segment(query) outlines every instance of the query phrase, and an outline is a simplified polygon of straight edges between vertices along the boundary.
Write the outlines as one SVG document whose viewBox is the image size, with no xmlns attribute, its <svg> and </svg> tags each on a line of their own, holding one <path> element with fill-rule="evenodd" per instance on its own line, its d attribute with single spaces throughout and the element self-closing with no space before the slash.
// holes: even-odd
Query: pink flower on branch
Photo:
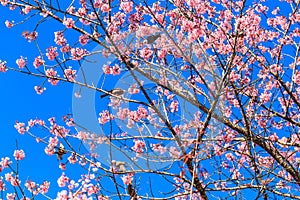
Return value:
<svg viewBox="0 0 300 200">
<path fill-rule="evenodd" d="M 25 154 L 23 150 L 15 150 L 13 156 L 14 156 L 16 160 L 23 160 L 25 158 Z"/>
<path fill-rule="evenodd" d="M 38 86 L 34 86 L 34 88 L 37 94 L 41 94 L 47 89 L 44 87 Z"/>
<path fill-rule="evenodd" d="M 0 165 L 1 168 L 8 168 L 9 166 L 12 162 L 12 160 L 11 162 L 9 157 L 4 157 L 6 158 L 1 158 Z"/>
<path fill-rule="evenodd" d="M 73 19 L 71 18 L 65 18 L 63 21 L 63 25 L 64 25 L 68 28 L 73 28 L 75 24 L 74 23 Z"/>
<path fill-rule="evenodd" d="M 9 28 L 13 27 L 14 23 L 13 25 L 13 22 L 6 20 L 5 23 L 6 27 Z"/>
<path fill-rule="evenodd" d="M 24 68 L 24 67 L 26 64 L 26 59 L 25 59 L 21 56 L 20 58 L 16 60 L 16 62 L 18 66 L 20 69 Z"/>
<path fill-rule="evenodd" d="M 5 189 L 5 184 L 2 177 L 0 179 L 0 191 L 4 191 L 8 189 L 6 187 Z"/>
<path fill-rule="evenodd" d="M 41 194 L 45 194 L 49 192 L 48 191 L 50 187 L 50 182 L 46 181 L 45 180 L 41 186 L 40 184 L 39 190 Z"/>
<path fill-rule="evenodd" d="M 33 41 L 31 40 L 36 40 L 37 36 L 38 36 L 38 32 L 34 31 L 30 33 L 30 32 L 26 30 L 22 32 L 22 36 L 29 42 Z"/>
<path fill-rule="evenodd" d="M 129 174 L 124 176 L 123 175 L 122 180 L 125 185 L 131 184 L 133 179 L 134 174 L 132 173 L 128 173 Z"/>
<path fill-rule="evenodd" d="M 80 60 L 85 56 L 86 56 L 88 52 L 84 49 L 78 48 L 71 48 L 71 56 L 72 60 Z"/>
<path fill-rule="evenodd" d="M 58 56 L 57 47 L 56 47 L 50 46 L 52 47 L 47 48 L 47 51 L 46 56 L 47 56 L 49 60 L 53 60 Z"/>
<path fill-rule="evenodd" d="M 103 4 L 102 4 L 101 8 L 102 12 L 105 12 L 103 13 L 108 12 L 111 10 L 109 4 L 105 3 Z"/>
<path fill-rule="evenodd" d="M 22 12 L 26 15 L 31 11 L 32 7 L 28 5 L 26 5 L 23 9 L 22 7 Z"/>
<path fill-rule="evenodd" d="M 40 57 L 42 56 L 39 56 L 35 58 L 33 64 L 33 65 L 36 69 L 40 67 L 38 66 L 40 66 L 44 65 L 45 61 Z"/>
<path fill-rule="evenodd" d="M 98 120 L 100 124 L 104 124 L 108 122 L 110 122 L 108 121 L 114 119 L 114 116 L 113 115 L 108 112 L 110 111 L 104 111 L 101 113 L 99 113 L 100 117 L 99 116 Z"/>
<path fill-rule="evenodd" d="M 88 35 L 81 35 L 79 38 L 79 43 L 82 45 L 86 45 L 88 43 L 89 39 Z"/>
<path fill-rule="evenodd" d="M 6 72 L 7 71 L 6 62 L 7 61 L 1 61 L 0 59 L 0 72 Z"/>
<path fill-rule="evenodd" d="M 64 35 L 62 31 L 56 31 L 58 32 L 54 32 L 55 39 L 54 40 L 57 45 L 61 46 L 65 46 L 67 42 L 67 41 L 64 37 Z"/>
<path fill-rule="evenodd" d="M 121 1 L 120 8 L 122 10 L 126 13 L 127 13 L 127 14 L 131 12 L 133 8 L 133 2 L 131 1 Z"/>
<path fill-rule="evenodd" d="M 70 66 L 69 68 L 64 70 L 65 77 L 70 81 L 73 82 L 75 81 L 77 71 L 76 70 L 72 70 L 72 69 Z"/>
<path fill-rule="evenodd" d="M 6 181 L 11 182 L 9 183 L 13 186 L 20 186 L 21 181 L 18 179 L 18 177 L 13 176 L 12 173 L 13 172 L 9 173 L 6 173 L 5 176 Z"/>
<path fill-rule="evenodd" d="M 52 67 L 51 69 L 47 69 L 46 71 L 46 75 L 48 78 L 48 82 L 50 82 L 50 84 L 54 86 L 58 84 L 59 80 L 55 79 L 57 76 L 57 71 L 55 71 Z"/>
<path fill-rule="evenodd" d="M 65 187 L 68 182 L 69 184 L 70 180 L 66 175 L 65 177 L 65 173 L 62 173 L 62 174 L 57 181 L 59 187 Z"/>
<path fill-rule="evenodd" d="M 145 146 L 145 142 L 141 140 L 136 139 L 132 142 L 134 142 L 134 146 L 132 148 L 133 152 L 134 150 L 138 156 L 142 154 L 144 151 Z"/>
<path fill-rule="evenodd" d="M 17 121 L 15 125 L 14 124 L 14 129 L 15 127 L 20 134 L 24 134 L 26 130 L 27 132 L 28 128 L 28 127 L 25 126 L 25 123 L 22 123 Z"/>
</svg>

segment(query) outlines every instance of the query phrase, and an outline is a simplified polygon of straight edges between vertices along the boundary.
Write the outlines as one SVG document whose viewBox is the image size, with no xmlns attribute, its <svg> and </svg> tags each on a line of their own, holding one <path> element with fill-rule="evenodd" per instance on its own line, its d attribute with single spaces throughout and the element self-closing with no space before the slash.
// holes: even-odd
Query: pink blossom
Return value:
<svg viewBox="0 0 300 200">
<path fill-rule="evenodd" d="M 121 1 L 120 8 L 122 10 L 126 13 L 127 13 L 127 14 L 131 12 L 133 8 L 133 2 L 129 1 L 125 2 L 127 1 Z"/>
<path fill-rule="evenodd" d="M 113 97 L 110 97 L 110 101 L 109 106 L 113 107 L 115 109 L 119 108 L 121 104 L 122 100 L 122 99 L 117 98 Z"/>
<path fill-rule="evenodd" d="M 6 199 L 9 200 L 15 200 L 16 196 L 16 194 L 14 193 L 7 193 L 6 195 Z"/>
<path fill-rule="evenodd" d="M 130 86 L 128 90 L 128 93 L 131 94 L 138 94 L 140 91 L 137 86 L 137 84 L 134 84 Z"/>
<path fill-rule="evenodd" d="M 122 178 L 123 183 L 126 185 L 131 184 L 133 179 L 133 173 L 128 173 L 128 175 L 124 175 Z"/>
<path fill-rule="evenodd" d="M 99 113 L 100 117 L 99 116 L 98 120 L 100 124 L 104 124 L 108 122 L 110 120 L 114 118 L 112 114 L 109 113 L 109 111 L 104 111 L 101 113 Z"/>
<path fill-rule="evenodd" d="M 58 32 L 54 32 L 55 39 L 54 40 L 56 44 L 61 46 L 65 46 L 67 41 L 64 37 L 64 35 L 62 31 L 56 31 Z"/>
<path fill-rule="evenodd" d="M 75 24 L 74 23 L 73 19 L 71 18 L 66 18 L 63 20 L 63 24 L 68 28 L 73 28 Z"/>
<path fill-rule="evenodd" d="M 66 53 L 70 51 L 71 49 L 68 44 L 60 48 L 60 50 L 62 53 Z"/>
<path fill-rule="evenodd" d="M 105 12 L 103 13 L 108 12 L 111 10 L 109 4 L 105 3 L 103 4 L 102 4 L 101 8 L 102 12 Z"/>
<path fill-rule="evenodd" d="M 178 101 L 174 100 L 175 101 L 172 101 L 169 107 L 171 110 L 169 111 L 173 113 L 178 111 L 178 107 L 179 105 Z"/>
<path fill-rule="evenodd" d="M 110 67 L 111 66 L 105 65 L 104 65 L 102 69 L 103 69 L 104 74 L 111 74 L 112 72 L 112 71 Z"/>
<path fill-rule="evenodd" d="M 28 180 L 27 180 L 25 184 L 25 186 L 29 191 L 35 195 L 37 195 L 38 191 L 37 193 L 37 184 L 35 182 Z"/>
<path fill-rule="evenodd" d="M 144 107 L 140 106 L 139 105 L 137 112 L 138 118 L 140 119 L 147 118 L 148 114 L 148 112 Z"/>
<path fill-rule="evenodd" d="M 10 182 L 12 186 L 19 186 L 21 182 L 18 178 L 13 176 L 12 173 L 13 172 L 9 173 L 6 173 L 5 176 L 6 181 Z"/>
<path fill-rule="evenodd" d="M 233 161 L 235 160 L 235 155 L 234 157 L 232 153 L 228 153 L 224 156 L 228 159 L 226 160 Z"/>
<path fill-rule="evenodd" d="M 240 181 L 242 178 L 242 176 L 240 172 L 236 169 L 234 169 L 232 173 L 232 179 L 237 180 L 239 179 Z"/>
<path fill-rule="evenodd" d="M 81 92 L 75 92 L 74 95 L 76 98 L 81 98 L 82 97 L 80 93 Z"/>
<path fill-rule="evenodd" d="M 20 134 L 24 134 L 25 132 L 26 130 L 27 132 L 27 128 L 25 127 L 25 123 L 22 123 L 17 121 L 15 125 L 14 124 L 14 129 L 15 127 Z"/>
<path fill-rule="evenodd" d="M 22 10 L 22 11 L 25 15 L 29 13 L 31 11 L 32 7 L 28 5 L 26 5 Z"/>
<path fill-rule="evenodd" d="M 26 64 L 26 60 L 21 56 L 20 58 L 16 60 L 16 62 L 18 66 L 20 69 L 24 68 L 25 64 Z"/>
<path fill-rule="evenodd" d="M 77 71 L 76 70 L 72 70 L 72 69 L 70 66 L 69 68 L 64 70 L 65 77 L 70 81 L 73 82 L 75 81 Z"/>
<path fill-rule="evenodd" d="M 167 150 L 167 148 L 158 143 L 159 144 L 151 144 L 152 148 L 153 151 L 160 152 L 160 154 L 164 154 Z"/>
<path fill-rule="evenodd" d="M 144 152 L 145 145 L 144 141 L 136 139 L 132 142 L 134 142 L 134 147 L 133 145 L 132 150 L 136 152 L 138 155 Z"/>
<path fill-rule="evenodd" d="M 47 48 L 47 51 L 46 56 L 47 56 L 49 60 L 53 60 L 58 56 L 57 47 L 56 47 L 50 46 L 52 47 Z"/>
<path fill-rule="evenodd" d="M 260 95 L 260 99 L 262 103 L 266 103 L 269 102 L 271 95 L 272 94 L 268 93 L 266 91 Z"/>
<path fill-rule="evenodd" d="M 23 150 L 15 150 L 13 156 L 14 156 L 16 160 L 23 160 L 25 158 L 25 154 Z"/>
<path fill-rule="evenodd" d="M 86 192 L 88 192 L 88 196 L 90 196 L 94 194 L 97 194 L 100 189 L 98 189 L 100 188 L 94 185 L 90 185 L 92 186 L 88 187 L 88 191 Z"/>
<path fill-rule="evenodd" d="M 88 52 L 84 49 L 78 48 L 72 48 L 71 51 L 72 60 L 81 60 L 87 53 Z"/>
<path fill-rule="evenodd" d="M 62 170 L 66 170 L 66 164 L 64 163 L 60 163 L 59 166 L 60 169 Z"/>
<path fill-rule="evenodd" d="M 61 137 L 65 137 L 66 135 L 67 134 L 68 134 L 70 130 L 67 129 L 62 126 L 60 126 L 56 124 L 55 124 L 49 128 L 52 128 L 50 129 L 50 133 L 54 134 L 56 136 Z"/>
<path fill-rule="evenodd" d="M 2 177 L 0 179 L 0 191 L 5 191 L 6 190 L 5 185 L 5 184 Z"/>
<path fill-rule="evenodd" d="M 55 121 L 55 117 L 52 117 L 48 119 L 48 120 L 52 126 L 56 123 Z"/>
<path fill-rule="evenodd" d="M 88 43 L 89 39 L 88 35 L 81 35 L 79 38 L 79 43 L 82 45 L 86 45 Z"/>
<path fill-rule="evenodd" d="M 171 146 L 169 150 L 169 153 L 172 158 L 179 158 L 180 156 L 180 151 L 178 151 L 175 147 Z"/>
<path fill-rule="evenodd" d="M 49 146 L 45 147 L 44 152 L 48 155 L 53 155 L 55 153 L 54 149 L 55 148 L 48 145 Z"/>
<path fill-rule="evenodd" d="M 2 0 L 0 1 L 2 6 L 6 6 L 8 4 L 9 0 Z"/>
<path fill-rule="evenodd" d="M 113 66 L 111 70 L 111 74 L 114 75 L 119 75 L 120 73 L 120 66 L 117 64 Z"/>
<path fill-rule="evenodd" d="M 296 84 L 300 84 L 300 71 L 296 70 L 295 74 L 294 74 L 292 79 Z"/>
<path fill-rule="evenodd" d="M 67 176 L 66 177 L 64 173 L 63 172 L 62 175 L 58 178 L 57 182 L 59 187 L 65 187 L 67 182 L 68 184 L 70 180 Z"/>
<path fill-rule="evenodd" d="M 74 6 L 70 6 L 70 8 L 69 6 L 66 12 L 70 14 L 75 14 L 75 7 Z"/>
<path fill-rule="evenodd" d="M 0 165 L 2 168 L 6 168 L 10 166 L 9 165 L 13 162 L 11 162 L 9 157 L 4 157 L 6 158 L 1 158 Z"/>
<path fill-rule="evenodd" d="M 63 190 L 57 193 L 57 195 L 56 200 L 68 200 L 69 199 L 68 196 L 68 192 L 65 190 Z M 74 198 L 73 198 L 71 199 L 76 199 Z"/>
<path fill-rule="evenodd" d="M 22 36 L 27 40 L 29 41 L 27 42 L 31 42 L 31 41 L 36 39 L 38 35 L 38 32 L 34 31 L 30 33 L 30 32 L 25 30 L 25 31 L 22 32 Z"/>
<path fill-rule="evenodd" d="M 34 67 L 37 69 L 39 66 L 44 65 L 45 61 L 40 57 L 42 56 L 37 56 L 39 57 L 36 57 L 33 63 Z"/>
<path fill-rule="evenodd" d="M 0 72 L 6 72 L 7 71 L 6 62 L 7 61 L 1 61 L 0 59 Z"/>
<path fill-rule="evenodd" d="M 149 60 L 153 54 L 153 51 L 149 48 L 142 48 L 144 49 L 140 50 L 140 53 L 141 57 L 147 59 L 145 60 Z"/>
<path fill-rule="evenodd" d="M 97 8 L 101 8 L 102 4 L 103 6 L 102 0 L 95 0 L 94 3 L 94 7 Z"/>
<path fill-rule="evenodd" d="M 129 113 L 130 112 L 128 108 L 123 108 L 119 107 L 119 109 L 117 113 L 117 117 L 122 120 L 124 120 L 128 117 Z"/>
<path fill-rule="evenodd" d="M 40 190 L 41 195 L 42 194 L 46 194 L 48 191 L 50 187 L 50 182 L 46 181 L 44 181 L 42 185 L 41 184 L 39 188 Z"/>
<path fill-rule="evenodd" d="M 44 18 L 48 16 L 49 12 L 50 13 L 48 9 L 44 9 L 40 12 L 40 16 L 44 17 Z"/>
<path fill-rule="evenodd" d="M 50 84 L 54 86 L 58 84 L 59 80 L 55 79 L 57 76 L 57 71 L 56 71 L 52 68 L 46 70 L 46 75 L 48 78 L 48 82 L 52 83 Z"/>
<path fill-rule="evenodd" d="M 86 15 L 87 14 L 87 10 L 86 7 L 80 7 L 77 12 L 78 15 L 82 17 Z"/>
<path fill-rule="evenodd" d="M 38 86 L 34 86 L 34 88 L 37 93 L 37 94 L 41 94 L 47 89 L 44 87 Z"/>
<path fill-rule="evenodd" d="M 274 142 L 277 141 L 278 141 L 279 137 L 275 134 L 271 134 L 269 137 L 270 140 Z"/>
<path fill-rule="evenodd" d="M 88 134 L 87 133 L 83 131 L 79 131 L 77 134 L 77 138 L 79 138 L 80 140 L 84 140 L 83 141 L 88 139 Z"/>
<path fill-rule="evenodd" d="M 75 164 L 78 160 L 76 155 L 74 154 L 68 157 L 68 161 L 72 164 Z"/>
<path fill-rule="evenodd" d="M 6 27 L 9 28 L 13 27 L 14 24 L 12 24 L 14 23 L 7 20 L 5 22 Z"/>
</svg>

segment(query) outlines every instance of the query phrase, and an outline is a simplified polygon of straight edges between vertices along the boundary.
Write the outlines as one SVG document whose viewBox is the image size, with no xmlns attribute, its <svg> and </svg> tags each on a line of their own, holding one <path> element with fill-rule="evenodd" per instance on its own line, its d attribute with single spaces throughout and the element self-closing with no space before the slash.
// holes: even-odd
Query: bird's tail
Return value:
<svg viewBox="0 0 300 200">
<path fill-rule="evenodd" d="M 100 96 L 101 99 L 109 95 L 110 94 L 105 93 Z"/>
</svg>

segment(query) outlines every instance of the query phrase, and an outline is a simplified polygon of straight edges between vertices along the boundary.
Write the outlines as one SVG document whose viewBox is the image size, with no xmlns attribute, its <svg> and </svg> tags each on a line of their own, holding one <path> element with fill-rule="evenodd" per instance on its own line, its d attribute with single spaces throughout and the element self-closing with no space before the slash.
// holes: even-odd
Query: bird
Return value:
<svg viewBox="0 0 300 200">
<path fill-rule="evenodd" d="M 128 185 L 127 191 L 130 196 L 132 200 L 137 200 L 138 198 L 137 199 L 137 194 L 134 188 L 133 187 L 132 183 L 130 182 Z"/>
<path fill-rule="evenodd" d="M 58 160 L 62 160 L 62 157 L 65 153 L 66 155 L 66 152 L 63 144 L 62 143 L 61 141 L 58 149 L 55 153 L 56 155 L 57 153 L 57 158 Z"/>
<path fill-rule="evenodd" d="M 122 172 L 126 172 L 126 166 L 125 168 L 126 163 L 121 161 L 111 160 L 113 161 L 111 161 L 114 166 L 115 166 L 118 171 Z"/>
<path fill-rule="evenodd" d="M 160 32 L 159 34 L 148 36 L 144 41 L 144 43 L 148 44 L 152 44 L 161 36 Z"/>
<path fill-rule="evenodd" d="M 125 92 L 126 91 L 120 88 L 114 88 L 116 89 L 109 90 L 108 93 L 103 94 L 99 97 L 102 98 L 103 98 L 112 94 L 113 95 L 120 96 L 124 94 Z"/>
</svg>

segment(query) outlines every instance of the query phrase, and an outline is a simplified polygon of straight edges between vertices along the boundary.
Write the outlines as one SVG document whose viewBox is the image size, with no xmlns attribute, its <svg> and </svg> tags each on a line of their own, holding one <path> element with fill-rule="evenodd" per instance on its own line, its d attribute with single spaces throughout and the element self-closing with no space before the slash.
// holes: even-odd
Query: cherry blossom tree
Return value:
<svg viewBox="0 0 300 200">
<path fill-rule="evenodd" d="M 29 153 L 17 148 L 12 158 L 4 157 L 0 161 L 1 171 L 0 187 L 2 198 L 13 199 L 47 198 L 66 199 L 224 199 L 237 198 L 266 199 L 273 198 L 300 199 L 300 156 L 300 137 L 298 133 L 300 125 L 300 57 L 299 0 L 264 1 L 190 0 L 145 1 L 123 0 L 74 0 L 70 1 L 38 0 L 1 0 L 1 4 L 12 11 L 5 24 L 10 29 L 30 23 L 36 25 L 31 29 L 23 29 L 22 38 L 36 45 L 36 52 L 22 55 L 13 63 L 1 58 L 0 71 L 4 73 L 22 73 L 40 78 L 40 84 L 33 86 L 38 96 L 47 92 L 46 88 L 65 83 L 74 84 L 74 105 L 88 96 L 87 91 L 93 91 L 92 106 L 97 114 L 96 121 L 89 117 L 89 102 L 82 115 L 82 106 L 75 106 L 74 113 L 47 119 L 30 119 L 26 122 L 16 122 L 15 128 L 22 135 L 30 135 L 40 145 L 44 145 L 46 155 L 56 158 L 62 171 L 55 184 L 49 182 L 37 183 L 28 177 L 24 183 L 13 163 L 21 164 Z M 68 176 L 68 168 L 71 164 L 81 166 L 85 171 L 77 181 Z M 56 196 L 48 197 L 48 189 L 55 188 Z M 41 35 L 47 35 L 48 40 L 40 40 Z M 45 31 L 48 27 L 55 28 L 54 32 Z M 96 83 L 90 75 L 97 75 Z M 18 21 L 14 21 L 14 16 L 18 16 Z M 96 62 L 100 57 L 102 64 Z"/>
</svg>

